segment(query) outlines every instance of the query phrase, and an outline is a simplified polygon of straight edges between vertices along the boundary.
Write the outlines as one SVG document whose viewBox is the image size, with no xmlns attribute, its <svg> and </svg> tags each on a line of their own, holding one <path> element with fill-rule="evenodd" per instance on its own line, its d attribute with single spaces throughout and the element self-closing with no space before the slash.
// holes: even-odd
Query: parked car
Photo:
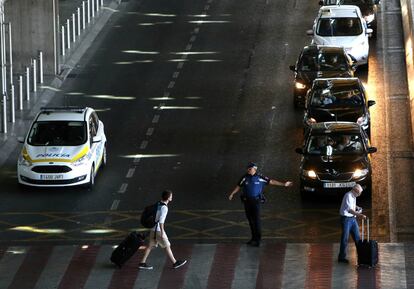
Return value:
<svg viewBox="0 0 414 289">
<path fill-rule="evenodd" d="M 19 139 L 23 147 L 17 163 L 17 177 L 20 184 L 31 186 L 62 186 L 85 185 L 92 189 L 95 182 L 95 176 L 99 168 L 106 165 L 107 159 L 106 145 L 107 141 L 104 131 L 104 125 L 99 119 L 97 114 L 92 108 L 62 107 L 42 108 L 33 121 L 26 137 Z"/>
<path fill-rule="evenodd" d="M 309 46 L 305 46 L 301 52 L 295 65 L 291 65 L 290 68 L 294 73 L 294 85 L 293 100 L 295 107 L 303 107 L 305 104 L 305 97 L 308 90 L 311 86 L 314 79 L 318 78 L 341 77 L 353 77 L 354 75 L 355 67 L 352 60 L 342 47 L 318 45 L 311 45 Z"/>
<path fill-rule="evenodd" d="M 361 185 L 364 190 L 371 194 L 371 176 L 372 170 L 370 160 L 370 154 L 377 151 L 376 147 L 371 147 L 369 139 L 365 132 L 358 124 L 351 122 L 326 122 L 312 124 L 305 138 L 304 147 L 296 149 L 296 152 L 302 155 L 300 170 L 300 190 L 303 198 L 308 198 L 318 194 L 325 195 L 334 195 L 341 194 L 349 190 L 357 183 Z"/>
<path fill-rule="evenodd" d="M 366 93 L 362 83 L 358 78 L 322 78 L 314 80 L 312 87 L 308 92 L 304 121 L 305 128 L 309 128 L 313 124 L 318 122 L 337 121 L 344 121 L 357 122 L 364 129 L 368 136 L 370 136 L 370 116 L 369 107 L 375 104 L 375 101 L 367 99 Z"/>
<path fill-rule="evenodd" d="M 368 27 L 373 29 L 373 36 L 376 36 L 377 30 L 377 14 L 378 6 L 381 2 L 378 0 L 323 0 L 319 1 L 320 6 L 337 5 L 354 5 L 359 7 Z"/>
<path fill-rule="evenodd" d="M 312 44 L 323 45 L 332 45 L 344 47 L 346 51 L 355 61 L 358 66 L 364 65 L 365 67 L 368 63 L 369 51 L 369 43 L 368 39 L 374 30 L 368 28 L 365 20 L 362 15 L 360 10 L 357 6 L 349 5 L 342 5 L 340 6 L 322 6 L 314 22 L 313 29 L 306 31 L 308 35 L 313 36 Z"/>
</svg>

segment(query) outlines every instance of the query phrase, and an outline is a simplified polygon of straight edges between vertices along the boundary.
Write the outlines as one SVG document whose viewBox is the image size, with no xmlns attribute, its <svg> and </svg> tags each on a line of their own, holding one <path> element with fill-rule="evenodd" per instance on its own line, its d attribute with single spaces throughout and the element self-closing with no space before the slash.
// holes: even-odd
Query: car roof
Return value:
<svg viewBox="0 0 414 289">
<path fill-rule="evenodd" d="M 330 6 L 323 6 L 320 8 L 318 16 L 321 18 L 333 18 L 352 17 L 362 17 L 361 12 L 359 7 L 354 5 L 344 5 L 336 6 L 338 5 L 334 5 Z"/>
<path fill-rule="evenodd" d="M 312 82 L 315 84 L 321 84 L 321 85 L 327 82 L 331 82 L 333 85 L 352 84 L 359 84 L 359 79 L 356 77 L 349 77 L 347 78 L 317 78 Z"/>
<path fill-rule="evenodd" d="M 360 132 L 360 128 L 359 124 L 353 122 L 349 122 L 342 121 L 338 122 L 326 122 L 316 123 L 311 126 L 311 134 L 318 134 L 337 133 L 344 133 L 359 134 Z"/>
<path fill-rule="evenodd" d="M 310 45 L 304 47 L 303 50 L 304 53 L 312 53 L 330 52 L 334 52 L 344 54 L 344 50 L 343 47 L 337 46 L 319 45 Z"/>
<path fill-rule="evenodd" d="M 37 116 L 36 121 L 84 121 L 90 113 L 91 113 L 92 109 L 88 107 L 42 107 L 40 111 Z"/>
</svg>

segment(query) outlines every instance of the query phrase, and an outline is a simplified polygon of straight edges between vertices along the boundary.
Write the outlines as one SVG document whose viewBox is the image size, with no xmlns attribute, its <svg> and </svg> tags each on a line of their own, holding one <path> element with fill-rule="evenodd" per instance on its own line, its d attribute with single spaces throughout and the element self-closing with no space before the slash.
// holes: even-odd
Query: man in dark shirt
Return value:
<svg viewBox="0 0 414 289">
<path fill-rule="evenodd" d="M 260 204 L 262 199 L 262 195 L 263 187 L 268 184 L 278 186 L 283 186 L 287 187 L 292 186 L 293 183 L 289 181 L 282 182 L 257 174 L 257 165 L 254 163 L 249 163 L 247 167 L 247 173 L 242 177 L 237 185 L 230 194 L 228 198 L 232 200 L 235 194 L 242 189 L 241 199 L 244 205 L 246 216 L 248 220 L 252 236 L 251 240 L 246 244 L 257 247 L 260 246 L 261 238 Z"/>
</svg>

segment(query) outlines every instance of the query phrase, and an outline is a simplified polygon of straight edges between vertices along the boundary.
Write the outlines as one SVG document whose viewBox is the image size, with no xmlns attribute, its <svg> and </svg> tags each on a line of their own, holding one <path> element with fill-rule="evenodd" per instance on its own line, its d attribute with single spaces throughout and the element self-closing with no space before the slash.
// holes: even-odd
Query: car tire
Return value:
<svg viewBox="0 0 414 289">
<path fill-rule="evenodd" d="M 106 144 L 105 142 L 102 158 L 102 165 L 101 163 L 102 168 L 106 167 L 107 163 L 107 151 Z"/>
<path fill-rule="evenodd" d="M 300 184 L 300 191 L 301 199 L 304 201 L 309 201 L 311 198 L 310 193 L 304 190 L 304 188 L 302 184 Z"/>
<path fill-rule="evenodd" d="M 86 187 L 90 190 L 92 190 L 95 184 L 95 169 L 93 164 L 91 168 L 89 181 L 86 185 Z"/>
</svg>

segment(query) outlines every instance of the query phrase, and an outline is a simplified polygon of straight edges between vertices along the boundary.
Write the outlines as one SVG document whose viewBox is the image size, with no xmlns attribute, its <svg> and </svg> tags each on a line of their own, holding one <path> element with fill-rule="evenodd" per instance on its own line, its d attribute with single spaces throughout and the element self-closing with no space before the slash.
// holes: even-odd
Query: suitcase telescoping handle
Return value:
<svg viewBox="0 0 414 289">
<path fill-rule="evenodd" d="M 371 240 L 370 239 L 370 225 L 369 218 L 367 218 L 367 241 Z M 362 242 L 364 239 L 364 229 L 365 225 L 364 218 L 362 218 Z"/>
</svg>

